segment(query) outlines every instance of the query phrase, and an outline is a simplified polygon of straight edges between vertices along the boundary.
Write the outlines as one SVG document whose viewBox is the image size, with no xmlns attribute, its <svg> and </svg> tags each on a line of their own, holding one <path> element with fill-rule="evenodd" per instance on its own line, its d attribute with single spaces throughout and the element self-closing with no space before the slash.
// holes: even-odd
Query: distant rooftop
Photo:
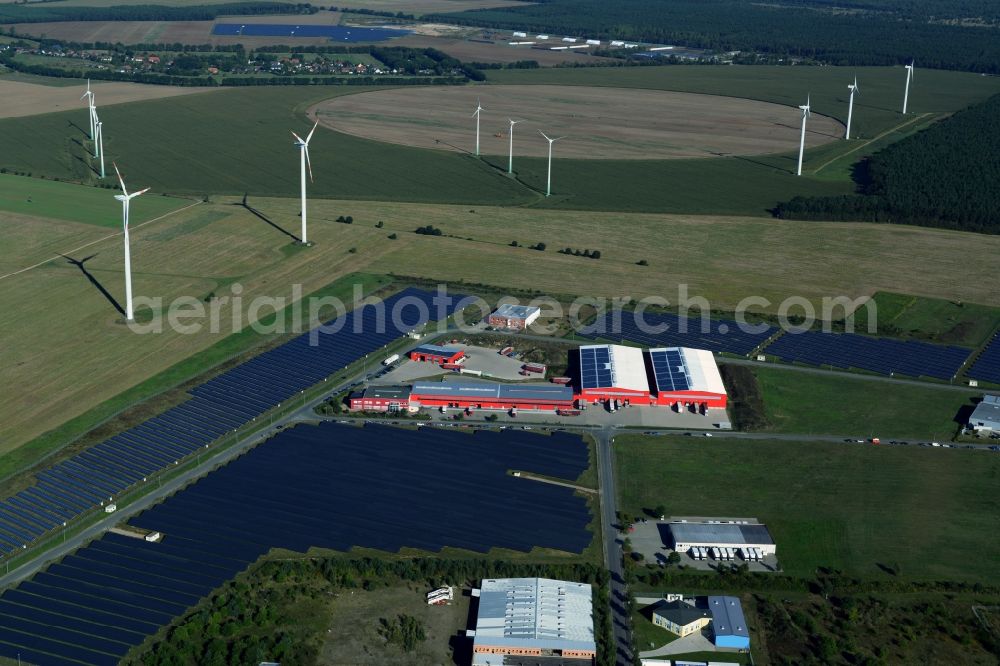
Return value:
<svg viewBox="0 0 1000 666">
<path fill-rule="evenodd" d="M 747 545 L 774 545 L 773 540 L 765 525 L 759 524 L 709 523 L 687 523 L 673 522 L 668 524 L 674 539 L 675 543 L 707 543 L 730 544 L 734 546 Z"/>
<path fill-rule="evenodd" d="M 414 382 L 412 389 L 413 394 L 433 396 L 454 396 L 472 400 L 502 399 L 515 400 L 542 400 L 573 401 L 573 387 L 549 383 L 521 384 L 503 384 L 492 382 Z"/>
<path fill-rule="evenodd" d="M 445 356 L 451 356 L 463 350 L 457 347 L 444 346 L 429 344 L 423 344 L 413 349 L 411 353 L 440 355 Z"/>
<path fill-rule="evenodd" d="M 740 600 L 736 597 L 726 596 L 708 596 L 709 611 L 712 615 L 713 632 L 718 636 L 738 636 L 750 639 Z"/>
<path fill-rule="evenodd" d="M 534 313 L 539 312 L 539 308 L 535 306 L 531 306 L 508 304 L 503 304 L 492 314 L 495 316 L 517 319 L 525 319 Z"/>
<path fill-rule="evenodd" d="M 980 427 L 983 425 L 996 429 L 1000 429 L 1000 395 L 987 395 L 984 396 L 982 401 L 977 405 L 969 418 L 969 424 L 974 426 L 979 425 Z"/>
<path fill-rule="evenodd" d="M 411 391 L 410 387 L 395 385 L 387 385 L 385 386 L 373 386 L 365 388 L 359 395 L 364 398 L 401 399 L 408 399 L 410 395 Z"/>
</svg>

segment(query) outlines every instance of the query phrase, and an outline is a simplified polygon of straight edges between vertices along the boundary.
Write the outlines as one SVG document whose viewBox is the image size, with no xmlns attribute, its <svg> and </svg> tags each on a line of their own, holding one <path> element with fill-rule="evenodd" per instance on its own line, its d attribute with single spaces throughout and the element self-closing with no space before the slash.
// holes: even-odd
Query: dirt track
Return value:
<svg viewBox="0 0 1000 666">
<path fill-rule="evenodd" d="M 474 151 L 476 121 L 471 116 L 479 96 L 484 107 L 480 136 L 482 154 L 506 155 L 508 151 L 508 117 L 523 121 L 513 129 L 516 155 L 545 156 L 548 147 L 539 130 L 552 137 L 567 136 L 555 146 L 558 157 L 605 159 L 657 159 L 762 154 L 792 151 L 798 148 L 801 112 L 795 108 L 749 100 L 687 93 L 591 87 L 533 85 L 529 86 L 494 86 L 394 89 L 343 96 L 320 103 L 309 111 L 327 127 L 349 134 L 403 145 L 469 152 Z M 808 125 L 806 146 L 816 146 L 842 137 L 842 126 L 834 119 L 813 114 Z"/>
<path fill-rule="evenodd" d="M 78 86 L 51 86 L 0 79 L 0 118 L 20 117 L 73 109 L 86 110 L 86 102 L 79 99 L 84 91 L 86 84 L 81 79 Z M 148 85 L 126 82 L 101 82 L 93 81 L 91 85 L 98 107 L 127 102 L 155 99 L 211 91 L 222 90 L 219 88 L 187 87 Z"/>
</svg>

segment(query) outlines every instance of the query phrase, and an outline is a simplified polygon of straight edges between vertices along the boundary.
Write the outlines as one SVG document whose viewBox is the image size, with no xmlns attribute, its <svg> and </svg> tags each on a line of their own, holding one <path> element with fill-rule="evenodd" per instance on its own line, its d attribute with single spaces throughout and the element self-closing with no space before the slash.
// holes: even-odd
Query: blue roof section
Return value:
<svg viewBox="0 0 1000 666">
<path fill-rule="evenodd" d="M 614 381 L 610 353 L 608 347 L 598 346 L 580 347 L 581 387 L 584 389 L 613 387 Z"/>
<path fill-rule="evenodd" d="M 709 609 L 712 615 L 713 630 L 717 638 L 729 636 L 745 638 L 749 642 L 749 634 L 740 599 L 730 596 L 708 596 Z"/>
<path fill-rule="evenodd" d="M 679 348 L 650 350 L 649 355 L 652 363 L 657 392 L 667 392 L 688 390 L 691 385 L 688 370 Z"/>
<path fill-rule="evenodd" d="M 298 37 L 307 38 L 326 37 L 330 40 L 352 42 L 377 42 L 411 34 L 410 30 L 386 28 L 370 28 L 347 26 L 312 24 L 278 24 L 256 23 L 239 24 L 235 23 L 220 23 L 213 26 L 212 34 L 219 36 L 272 37 Z"/>
<path fill-rule="evenodd" d="M 453 356 L 454 354 L 463 351 L 459 348 L 429 344 L 424 344 L 413 349 L 411 353 L 426 354 L 430 355 Z"/>
<path fill-rule="evenodd" d="M 415 382 L 412 389 L 412 394 L 445 397 L 453 397 L 470 400 L 504 399 L 513 401 L 522 400 L 550 400 L 571 402 L 574 396 L 572 387 L 554 384 L 504 384 L 489 382 Z"/>
</svg>

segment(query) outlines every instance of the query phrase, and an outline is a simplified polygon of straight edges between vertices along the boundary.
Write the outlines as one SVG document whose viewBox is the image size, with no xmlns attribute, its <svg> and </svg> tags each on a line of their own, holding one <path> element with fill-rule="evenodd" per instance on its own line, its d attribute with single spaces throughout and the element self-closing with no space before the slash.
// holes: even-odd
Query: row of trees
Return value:
<svg viewBox="0 0 1000 666">
<path fill-rule="evenodd" d="M 1000 158 L 1000 94 L 958 113 L 921 132 L 889 146 L 869 158 L 855 172 L 862 194 L 834 197 L 798 197 L 778 205 L 774 212 L 777 217 L 794 219 L 849 220 L 910 224 L 958 229 L 983 233 L 1000 233 Z"/>
<path fill-rule="evenodd" d="M 173 6 L 150 4 L 126 4 L 103 7 L 69 6 L 33 2 L 29 4 L 0 4 L 0 23 L 24 23 L 86 21 L 206 21 L 222 16 L 288 14 L 312 14 L 318 12 L 316 8 L 307 3 L 257 2 L 236 2 L 211 5 Z"/>
<path fill-rule="evenodd" d="M 913 58 L 923 67 L 1000 73 L 1000 43 L 995 26 L 956 25 L 940 20 L 941 12 L 928 0 L 879 3 L 880 10 L 847 12 L 837 11 L 824 0 L 800 0 L 793 4 L 752 3 L 741 0 L 636 0 L 626 3 L 609 3 L 602 0 L 549 0 L 529 5 L 430 15 L 425 19 L 485 27 L 681 45 L 720 51 L 741 51 L 764 52 L 800 57 L 838 65 L 895 65 Z M 913 14 L 912 5 L 923 7 L 924 14 Z M 987 17 L 997 13 L 983 9 Z"/>
</svg>

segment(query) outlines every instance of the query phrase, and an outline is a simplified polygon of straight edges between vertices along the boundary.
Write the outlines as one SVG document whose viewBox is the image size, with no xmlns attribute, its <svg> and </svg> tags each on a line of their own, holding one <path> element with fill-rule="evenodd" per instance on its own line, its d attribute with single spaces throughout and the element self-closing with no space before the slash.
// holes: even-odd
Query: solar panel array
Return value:
<svg viewBox="0 0 1000 666">
<path fill-rule="evenodd" d="M 614 378 L 612 370 L 609 349 L 601 347 L 583 348 L 579 349 L 581 366 L 581 388 L 586 389 L 611 387 L 614 383 Z"/>
<path fill-rule="evenodd" d="M 318 344 L 311 344 L 312 334 L 305 333 L 216 377 L 191 391 L 192 397 L 180 405 L 37 474 L 37 484 L 0 502 L 0 553 L 9 554 L 24 547 L 47 532 L 109 500 L 155 472 L 168 467 L 366 355 L 377 350 L 427 321 L 427 313 L 437 314 L 433 293 L 409 288 L 383 301 L 385 316 L 371 305 L 347 313 L 342 328 L 315 336 Z M 446 310 L 449 315 L 463 304 L 458 296 Z"/>
<path fill-rule="evenodd" d="M 382 28 L 367 28 L 327 25 L 263 24 L 265 23 L 237 24 L 220 23 L 213 27 L 212 34 L 222 36 L 293 37 L 326 37 L 332 40 L 354 42 L 372 42 L 381 41 L 410 34 L 409 30 Z"/>
<path fill-rule="evenodd" d="M 685 364 L 680 352 L 675 349 L 650 350 L 650 358 L 652 363 L 658 391 L 664 392 L 669 391 L 681 391 L 690 389 L 690 383 Z"/>
<path fill-rule="evenodd" d="M 591 516 L 584 500 L 570 488 L 515 478 L 506 470 L 517 469 L 573 480 L 588 467 L 589 449 L 581 438 L 562 433 L 545 436 L 517 431 L 469 433 L 442 429 L 403 430 L 381 426 L 352 427 L 329 423 L 290 429 L 141 514 L 131 523 L 164 534 L 160 544 L 109 533 L 0 596 L 0 656 L 51 666 L 113 665 L 127 652 L 275 546 L 302 552 L 313 546 L 345 551 L 354 546 L 395 552 L 406 546 L 436 551 L 447 546 L 483 552 L 495 547 L 526 551 L 536 546 L 581 553 L 593 537 L 587 529 Z"/>
<path fill-rule="evenodd" d="M 886 375 L 903 375 L 913 377 L 930 377 L 949 381 L 954 377 L 970 354 L 969 349 L 959 347 L 938 345 L 911 340 L 902 340 L 872 337 L 854 334 L 839 334 L 809 331 L 803 333 L 791 334 L 787 333 L 778 338 L 766 348 L 765 353 L 779 357 L 783 360 L 814 365 L 827 365 L 843 369 L 854 368 Z"/>
<path fill-rule="evenodd" d="M 997 333 L 975 362 L 968 370 L 967 375 L 972 378 L 1000 384 L 1000 333 Z"/>
<path fill-rule="evenodd" d="M 619 313 L 608 312 L 592 325 L 589 332 L 580 333 L 581 337 L 597 340 L 630 341 L 648 347 L 689 347 L 746 356 L 776 333 L 778 328 L 755 324 L 753 329 L 742 325 L 735 321 L 682 317 L 676 314 L 662 313 L 643 313 L 638 322 L 633 312 L 624 311 Z"/>
</svg>

